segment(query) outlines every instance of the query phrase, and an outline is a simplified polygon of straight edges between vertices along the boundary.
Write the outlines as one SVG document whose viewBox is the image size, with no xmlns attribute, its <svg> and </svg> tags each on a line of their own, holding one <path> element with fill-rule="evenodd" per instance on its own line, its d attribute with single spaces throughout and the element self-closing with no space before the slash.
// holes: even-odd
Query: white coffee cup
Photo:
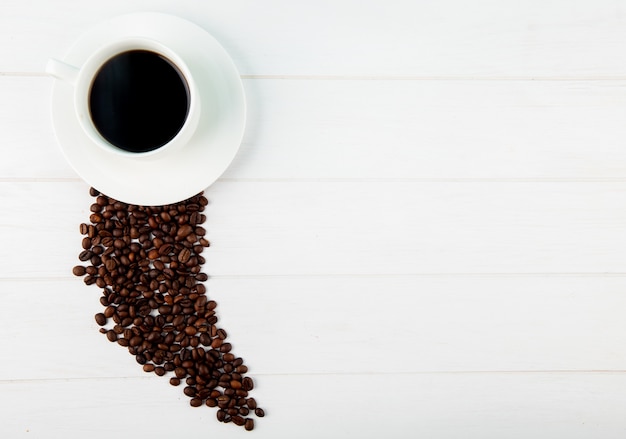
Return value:
<svg viewBox="0 0 626 439">
<path fill-rule="evenodd" d="M 156 40 L 145 38 L 126 38 L 107 45 L 97 50 L 86 60 L 82 66 L 74 66 L 56 59 L 50 59 L 46 67 L 46 73 L 73 86 L 73 97 L 75 114 L 82 128 L 88 137 L 96 144 L 109 153 L 140 159 L 161 157 L 183 147 L 195 133 L 200 117 L 200 95 L 197 84 L 187 64 L 179 55 L 169 48 Z M 149 151 L 141 152 L 134 152 L 123 149 L 111 143 L 100 134 L 91 117 L 89 97 L 92 85 L 101 67 L 109 60 L 117 55 L 130 51 L 147 51 L 156 53 L 170 62 L 180 73 L 186 83 L 188 94 L 188 108 L 186 118 L 182 126 L 173 138 L 163 145 Z"/>
</svg>

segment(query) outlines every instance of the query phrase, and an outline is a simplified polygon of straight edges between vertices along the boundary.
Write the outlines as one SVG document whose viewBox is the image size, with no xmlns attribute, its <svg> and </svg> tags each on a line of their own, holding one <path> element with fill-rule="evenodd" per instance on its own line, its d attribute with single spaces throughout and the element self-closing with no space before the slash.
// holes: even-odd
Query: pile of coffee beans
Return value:
<svg viewBox="0 0 626 439">
<path fill-rule="evenodd" d="M 215 301 L 208 299 L 204 283 L 209 277 L 200 270 L 205 261 L 201 254 L 210 244 L 201 225 L 207 219 L 203 212 L 208 202 L 202 193 L 179 203 L 162 206 L 141 206 L 124 203 L 106 196 L 91 187 L 90 194 L 96 200 L 91 206 L 90 223 L 80 224 L 83 250 L 78 257 L 84 263 L 73 268 L 73 275 L 82 276 L 86 285 L 95 285 L 103 290 L 100 299 L 103 310 L 95 315 L 95 320 L 108 340 L 128 349 L 145 371 L 161 376 L 170 375 L 169 384 L 176 386 L 185 384 L 183 391 L 192 407 L 202 406 L 217 407 L 217 419 L 222 422 L 231 422 L 252 431 L 255 421 L 251 416 L 264 417 L 264 411 L 249 394 L 254 386 L 253 380 L 246 375 L 248 369 L 241 358 L 234 355 L 225 330 L 219 327 Z"/>
</svg>

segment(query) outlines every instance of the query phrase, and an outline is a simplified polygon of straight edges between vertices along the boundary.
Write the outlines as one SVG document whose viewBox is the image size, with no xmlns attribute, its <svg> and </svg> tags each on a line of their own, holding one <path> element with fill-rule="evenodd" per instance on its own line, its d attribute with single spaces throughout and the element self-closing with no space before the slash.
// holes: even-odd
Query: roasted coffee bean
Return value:
<svg viewBox="0 0 626 439">
<path fill-rule="evenodd" d="M 217 402 L 216 399 L 212 398 L 210 398 L 206 400 L 206 405 L 209 407 L 215 407 L 217 406 Z"/>
<path fill-rule="evenodd" d="M 190 405 L 193 407 L 199 407 L 203 404 L 202 399 L 198 398 L 192 398 L 190 401 Z"/>
<path fill-rule="evenodd" d="M 265 414 L 264 410 L 260 408 L 256 408 L 254 412 L 257 417 L 264 417 L 265 415 Z"/>
<path fill-rule="evenodd" d="M 144 372 L 153 372 L 155 370 L 155 366 L 152 364 L 144 364 L 143 367 Z"/>
<path fill-rule="evenodd" d="M 221 395 L 216 398 L 219 407 L 227 407 L 229 402 L 230 402 L 230 398 L 226 395 Z"/>
<path fill-rule="evenodd" d="M 246 418 L 244 426 L 245 430 L 250 431 L 252 431 L 254 428 L 254 420 L 251 418 Z"/>
<path fill-rule="evenodd" d="M 168 255 L 173 251 L 174 247 L 173 245 L 169 243 L 165 243 L 158 248 L 158 252 L 160 256 Z"/>
<path fill-rule="evenodd" d="M 79 260 L 84 261 L 86 261 L 90 259 L 93 255 L 93 253 L 89 250 L 83 250 L 79 255 Z"/>
<path fill-rule="evenodd" d="M 106 334 L 107 338 L 110 342 L 115 342 L 117 339 L 117 334 L 112 330 L 108 330 Z"/>
<path fill-rule="evenodd" d="M 202 333 L 199 337 L 199 342 L 204 346 L 208 346 L 210 345 L 212 340 L 211 339 L 210 335 L 206 333 Z"/>
<path fill-rule="evenodd" d="M 100 326 L 104 326 L 106 324 L 107 320 L 107 319 L 103 313 L 97 313 L 95 316 L 96 323 Z"/>
<path fill-rule="evenodd" d="M 177 232 L 176 237 L 180 239 L 185 238 L 193 232 L 193 227 L 189 225 L 183 225 L 183 226 L 179 228 Z"/>
<path fill-rule="evenodd" d="M 85 250 L 89 250 L 92 246 L 92 239 L 91 239 L 88 237 L 84 237 L 82 240 L 82 248 Z"/>
<path fill-rule="evenodd" d="M 179 253 L 177 258 L 179 262 L 184 263 L 185 263 L 190 260 L 191 254 L 191 253 L 189 249 L 185 248 L 183 248 Z"/>
<path fill-rule="evenodd" d="M 72 271 L 75 276 L 81 276 L 85 275 L 86 271 L 86 268 L 83 266 L 78 265 L 74 267 L 73 267 Z"/>
<path fill-rule="evenodd" d="M 254 385 L 254 384 L 251 378 L 249 377 L 245 377 L 244 379 L 243 377 L 242 386 L 243 390 L 249 391 L 253 389 Z"/>
</svg>

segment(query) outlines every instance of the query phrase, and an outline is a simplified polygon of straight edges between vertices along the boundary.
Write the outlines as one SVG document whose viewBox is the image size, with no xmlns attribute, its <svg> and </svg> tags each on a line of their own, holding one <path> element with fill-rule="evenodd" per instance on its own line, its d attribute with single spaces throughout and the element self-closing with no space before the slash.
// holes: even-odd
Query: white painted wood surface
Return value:
<svg viewBox="0 0 626 439">
<path fill-rule="evenodd" d="M 0 199 L 0 299 L 0 437 L 76 438 L 206 436 L 277 438 L 623 438 L 626 433 L 626 175 L 626 3 L 620 0 L 430 1 L 162 1 L 57 2 L 4 0 L 0 5 Z M 244 357 L 257 384 L 254 392 L 269 414 L 252 433 L 216 422 L 212 408 L 191 409 L 178 389 L 143 373 L 124 349 L 108 343 L 98 332 L 92 315 L 100 309 L 98 288 L 88 288 L 70 274 L 81 245 L 77 225 L 88 217 L 88 189 L 65 162 L 56 145 L 48 111 L 52 80 L 42 74 L 46 58 L 61 55 L 83 31 L 104 18 L 139 10 L 171 12 L 201 24 L 229 50 L 243 76 L 249 105 L 249 122 L 241 151 L 222 179 L 208 189 L 207 229 L 212 246 L 207 253 L 208 290 L 238 354 Z"/>
</svg>

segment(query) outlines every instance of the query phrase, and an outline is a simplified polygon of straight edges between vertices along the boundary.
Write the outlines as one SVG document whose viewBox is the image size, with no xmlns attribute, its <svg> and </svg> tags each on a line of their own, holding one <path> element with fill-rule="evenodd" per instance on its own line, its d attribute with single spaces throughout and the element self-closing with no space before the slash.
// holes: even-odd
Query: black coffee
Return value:
<svg viewBox="0 0 626 439">
<path fill-rule="evenodd" d="M 189 109 L 189 92 L 187 83 L 183 75 L 168 59 L 154 52 L 143 50 L 134 50 L 121 53 L 108 60 L 98 71 L 92 84 L 89 99 L 89 106 L 93 123 L 101 135 L 110 143 L 124 150 L 136 153 L 154 150 L 164 145 L 176 136 L 185 122 Z"/>
</svg>

